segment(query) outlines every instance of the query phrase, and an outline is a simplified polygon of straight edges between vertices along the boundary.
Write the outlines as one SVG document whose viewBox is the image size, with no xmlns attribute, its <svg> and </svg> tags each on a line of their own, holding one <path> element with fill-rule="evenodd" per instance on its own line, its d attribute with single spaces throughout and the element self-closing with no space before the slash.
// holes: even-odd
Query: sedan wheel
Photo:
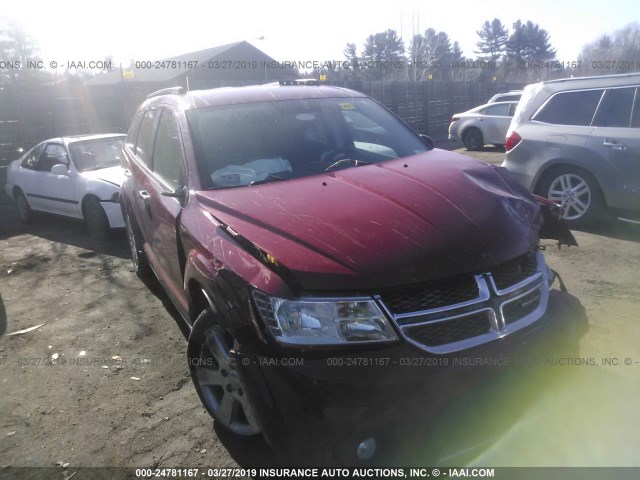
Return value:
<svg viewBox="0 0 640 480">
<path fill-rule="evenodd" d="M 484 142 L 482 134 L 477 128 L 470 128 L 464 133 L 463 138 L 463 142 L 466 148 L 471 151 L 475 151 L 480 150 L 484 146 Z"/>
<path fill-rule="evenodd" d="M 24 223 L 29 223 L 32 217 L 32 212 L 30 207 L 22 191 L 18 190 L 15 196 L 17 210 L 19 219 Z"/>
<path fill-rule="evenodd" d="M 229 355 L 233 347 L 237 348 L 232 337 L 219 326 L 215 324 L 213 315 L 208 309 L 200 314 L 195 323 L 189 339 L 189 363 L 192 379 L 202 402 L 209 413 L 221 426 L 237 435 L 245 437 L 259 434 L 261 430 L 259 426 L 243 380 L 235 363 L 235 358 Z"/>
<path fill-rule="evenodd" d="M 93 197 L 86 200 L 83 213 L 84 213 L 85 222 L 91 236 L 97 239 L 103 239 L 107 238 L 110 232 L 110 224 L 107 216 L 99 201 Z"/>
</svg>

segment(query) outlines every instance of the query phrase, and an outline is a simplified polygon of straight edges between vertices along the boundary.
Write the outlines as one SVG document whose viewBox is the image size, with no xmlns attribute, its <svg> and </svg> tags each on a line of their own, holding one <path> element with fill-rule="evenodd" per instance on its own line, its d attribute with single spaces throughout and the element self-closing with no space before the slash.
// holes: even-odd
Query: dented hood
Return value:
<svg viewBox="0 0 640 480">
<path fill-rule="evenodd" d="M 376 164 L 345 169 L 316 176 L 245 187 L 196 193 L 196 199 L 218 221 L 230 227 L 242 238 L 270 255 L 291 272 L 304 290 L 358 290 L 394 286 L 482 270 L 515 257 L 536 247 L 541 219 L 539 203 L 503 169 L 456 154 L 435 149 L 423 154 Z"/>
</svg>

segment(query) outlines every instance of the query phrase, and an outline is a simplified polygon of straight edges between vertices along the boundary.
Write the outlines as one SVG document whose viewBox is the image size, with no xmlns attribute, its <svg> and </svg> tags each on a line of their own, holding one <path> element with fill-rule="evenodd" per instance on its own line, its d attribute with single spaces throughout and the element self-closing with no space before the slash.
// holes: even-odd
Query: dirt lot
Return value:
<svg viewBox="0 0 640 480">
<path fill-rule="evenodd" d="M 0 318 L 6 319 L 6 333 L 0 337 L 0 466 L 53 466 L 58 460 L 76 466 L 176 467 L 258 465 L 274 458 L 259 441 L 249 449 L 217 434 L 191 384 L 185 359 L 186 342 L 163 295 L 155 284 L 145 285 L 131 271 L 128 251 L 122 231 L 108 242 L 92 241 L 82 224 L 61 218 L 39 217 L 32 226 L 21 226 L 7 196 L 2 196 L 0 207 Z M 560 273 L 570 292 L 579 297 L 587 309 L 591 327 L 581 343 L 581 359 L 594 359 L 579 367 L 578 379 L 556 388 L 510 422 L 501 435 L 476 456 L 475 462 L 490 465 L 640 465 L 639 448 L 640 414 L 636 409 L 640 368 L 640 227 L 613 222 L 593 232 L 574 232 L 581 247 L 559 250 L 549 242 L 546 253 L 549 265 Z M 475 155 L 486 161 L 500 163 L 503 154 L 493 149 Z M 42 324 L 37 330 L 7 337 L 7 333 Z M 503 406 L 510 398 L 507 394 L 501 400 Z"/>
</svg>

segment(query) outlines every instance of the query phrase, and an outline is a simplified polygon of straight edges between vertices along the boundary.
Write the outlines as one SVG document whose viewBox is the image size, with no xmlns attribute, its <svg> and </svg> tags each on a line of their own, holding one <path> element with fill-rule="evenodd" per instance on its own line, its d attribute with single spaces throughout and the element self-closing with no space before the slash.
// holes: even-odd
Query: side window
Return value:
<svg viewBox="0 0 640 480">
<path fill-rule="evenodd" d="M 493 116 L 509 116 L 509 108 L 510 104 L 495 104 L 487 107 L 486 110 L 486 115 Z"/>
<path fill-rule="evenodd" d="M 509 107 L 509 111 L 508 116 L 513 117 L 515 113 L 518 103 L 511 103 Z"/>
<path fill-rule="evenodd" d="M 563 92 L 555 95 L 536 113 L 532 119 L 538 121 L 553 124 L 566 125 L 587 126 L 591 125 L 596 108 L 603 94 L 603 90 L 591 90 L 587 91 L 581 91 Z"/>
<path fill-rule="evenodd" d="M 137 137 L 135 153 L 142 162 L 149 166 L 151 165 L 151 159 L 153 143 L 153 138 L 155 122 L 158 114 L 158 110 L 150 110 L 145 113 L 140 126 L 139 132 Z"/>
<path fill-rule="evenodd" d="M 69 158 L 66 150 L 64 146 L 59 144 L 47 144 L 44 154 L 40 161 L 39 170 L 50 172 L 53 166 L 59 164 L 64 164 L 68 166 L 69 162 Z"/>
<path fill-rule="evenodd" d="M 139 129 L 140 125 L 144 112 L 139 112 L 134 118 L 131 124 L 127 137 L 126 141 L 126 145 L 131 151 L 135 152 L 135 147 Z"/>
<path fill-rule="evenodd" d="M 631 125 L 632 128 L 640 128 L 640 87 L 636 89 L 636 92 L 634 104 Z"/>
<path fill-rule="evenodd" d="M 183 165 L 181 150 L 181 145 L 178 126 L 174 116 L 170 113 L 166 111 L 161 114 L 158 126 L 153 156 L 153 170 L 174 189 L 180 186 L 184 180 L 182 165 Z"/>
<path fill-rule="evenodd" d="M 593 125 L 603 127 L 623 127 L 628 128 L 630 124 L 631 113 L 634 100 L 635 88 L 627 88 L 611 89 L 606 91 L 604 98 L 599 107 L 594 120 Z"/>
<path fill-rule="evenodd" d="M 21 165 L 24 168 L 35 170 L 39 170 L 40 159 L 42 155 L 45 145 L 43 144 L 34 149 L 23 161 Z"/>
</svg>

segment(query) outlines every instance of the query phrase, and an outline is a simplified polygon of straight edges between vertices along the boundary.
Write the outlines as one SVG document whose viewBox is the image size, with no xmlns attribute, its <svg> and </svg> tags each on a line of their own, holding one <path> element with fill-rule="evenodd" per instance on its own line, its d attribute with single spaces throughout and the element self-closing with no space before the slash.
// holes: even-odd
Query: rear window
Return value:
<svg viewBox="0 0 640 480">
<path fill-rule="evenodd" d="M 486 115 L 495 116 L 509 116 L 510 104 L 495 104 L 487 107 L 486 111 Z"/>
<path fill-rule="evenodd" d="M 597 90 L 579 91 L 564 92 L 556 94 L 536 113 L 532 119 L 541 122 L 552 124 L 566 125 L 585 126 L 591 125 L 596 109 L 603 93 L 602 89 Z"/>
</svg>

